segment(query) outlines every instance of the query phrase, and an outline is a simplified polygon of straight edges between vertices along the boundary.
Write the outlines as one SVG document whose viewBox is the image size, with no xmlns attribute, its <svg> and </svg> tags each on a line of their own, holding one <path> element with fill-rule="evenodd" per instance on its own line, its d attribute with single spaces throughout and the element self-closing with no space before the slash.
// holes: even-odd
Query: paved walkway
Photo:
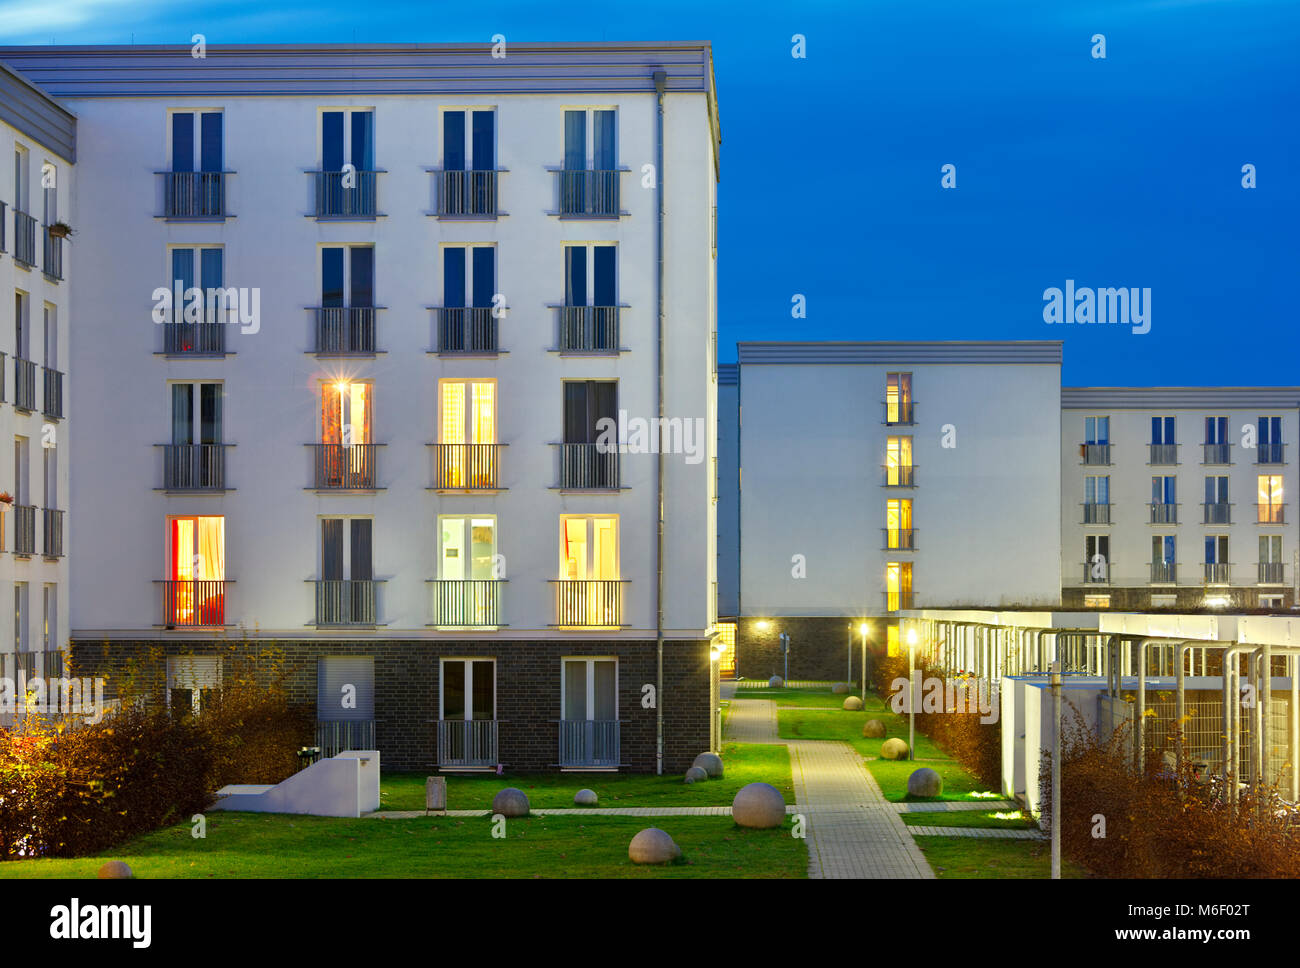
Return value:
<svg viewBox="0 0 1300 968">
<path fill-rule="evenodd" d="M 579 815 L 644 817 L 731 816 L 732 808 L 728 806 L 683 806 L 671 807 L 662 806 L 658 807 L 627 807 L 617 808 L 585 807 L 563 808 L 532 808 L 530 814 L 536 816 L 558 816 Z M 426 817 L 426 810 L 390 810 L 363 814 L 367 818 L 390 819 L 411 819 Z M 484 817 L 493 814 L 490 809 L 474 810 L 452 810 L 427 813 L 432 817 Z M 787 805 L 787 814 L 799 813 L 799 807 Z"/>
</svg>

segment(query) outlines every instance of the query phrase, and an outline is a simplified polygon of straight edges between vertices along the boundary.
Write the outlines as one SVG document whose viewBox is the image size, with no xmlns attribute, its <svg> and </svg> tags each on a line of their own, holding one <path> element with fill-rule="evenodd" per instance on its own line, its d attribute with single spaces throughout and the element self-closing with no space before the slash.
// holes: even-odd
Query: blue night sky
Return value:
<svg viewBox="0 0 1300 968">
<path fill-rule="evenodd" d="M 226 42 L 408 42 L 518 40 L 712 40 L 723 136 L 719 209 L 720 359 L 732 360 L 737 339 L 1064 339 L 1067 384 L 1298 384 L 1296 294 L 1300 187 L 1300 4 L 1259 0 L 1032 0 L 1025 2 L 902 0 L 887 3 L 749 2 L 734 5 L 682 2 L 451 3 L 320 0 L 156 2 L 125 0 L 0 0 L 0 43 L 184 43 L 198 31 L 214 46 Z M 1151 288 L 1151 331 L 1137 336 L 1122 326 L 1062 326 L 1043 323 L 1043 291 L 1070 278 L 1079 286 Z M 807 319 L 790 318 L 794 293 L 807 296 Z M 957 188 L 940 188 L 941 165 L 957 167 Z M 807 36 L 807 59 L 790 57 L 794 33 Z M 1090 56 L 1095 32 L 1106 35 L 1106 60 Z M 1241 187 L 1244 164 L 1256 165 L 1258 188 Z"/>
</svg>

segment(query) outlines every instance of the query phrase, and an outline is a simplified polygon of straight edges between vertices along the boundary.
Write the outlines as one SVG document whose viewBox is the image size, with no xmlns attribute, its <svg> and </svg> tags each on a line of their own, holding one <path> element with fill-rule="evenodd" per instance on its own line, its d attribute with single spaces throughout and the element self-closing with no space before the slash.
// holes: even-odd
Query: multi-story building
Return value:
<svg viewBox="0 0 1300 968">
<path fill-rule="evenodd" d="M 73 298 L 97 317 L 72 340 L 88 415 L 74 442 L 78 461 L 96 474 L 75 484 L 72 640 L 85 668 L 112 668 L 161 646 L 168 659 L 167 701 L 197 703 L 222 678 L 221 648 L 282 648 L 296 698 L 315 703 L 322 746 L 378 747 L 391 767 L 681 769 L 717 742 L 710 710 L 715 562 L 714 214 L 719 133 L 708 44 L 513 44 L 498 57 L 488 45 L 210 46 L 201 62 L 186 48 L 0 48 L 0 56 L 79 116 L 79 237 L 98 251 L 74 281 Z M 655 453 L 646 424 L 661 417 L 673 433 L 673 453 Z"/>
<path fill-rule="evenodd" d="M 0 432 L 8 443 L 0 451 L 0 621 L 0 675 L 13 680 L 63 673 L 69 614 L 66 510 L 69 505 L 69 394 L 67 385 L 72 255 L 65 231 L 75 203 L 76 119 L 71 112 L 17 74 L 0 65 L 0 153 L 14 161 L 0 180 Z"/>
</svg>

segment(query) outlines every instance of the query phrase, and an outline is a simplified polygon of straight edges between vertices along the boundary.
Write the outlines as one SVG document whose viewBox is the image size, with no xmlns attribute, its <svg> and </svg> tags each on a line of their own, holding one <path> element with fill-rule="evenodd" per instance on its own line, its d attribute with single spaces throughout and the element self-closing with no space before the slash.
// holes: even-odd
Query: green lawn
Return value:
<svg viewBox="0 0 1300 968">
<path fill-rule="evenodd" d="M 1031 820 L 1026 820 L 1014 810 L 994 810 L 988 811 L 965 810 L 948 812 L 901 813 L 905 825 L 919 827 L 963 827 L 1013 829 L 1029 829 L 1038 826 Z"/>
<path fill-rule="evenodd" d="M 1050 875 L 1050 844 L 1040 841 L 982 839 L 963 837 L 926 837 L 917 838 L 917 844 L 940 879 L 1048 879 Z M 1062 877 L 1072 879 L 1088 877 L 1086 871 L 1063 858 Z"/>
<path fill-rule="evenodd" d="M 757 831 L 736 827 L 730 818 L 533 817 L 506 821 L 504 839 L 494 839 L 489 818 L 340 819 L 287 815 L 210 812 L 206 839 L 193 839 L 188 822 L 148 834 L 93 858 L 0 862 L 0 878 L 93 878 L 105 859 L 122 859 L 142 878 L 338 878 L 361 877 L 424 878 L 801 878 L 806 876 L 807 842 L 790 836 L 790 821 L 781 829 Z M 656 867 L 631 864 L 626 846 L 638 830 L 654 825 L 666 830 L 684 851 L 681 863 Z"/>
<path fill-rule="evenodd" d="M 840 695 L 833 694 L 827 689 L 791 689 L 787 688 L 775 689 L 763 688 L 761 689 L 738 689 L 735 695 L 737 699 L 756 699 L 773 701 L 779 706 L 794 706 L 842 709 L 844 699 L 849 695 L 860 695 L 860 691 L 856 690 L 848 694 Z M 868 692 L 868 703 L 873 696 Z"/>
<path fill-rule="evenodd" d="M 494 795 L 502 788 L 513 786 L 524 790 L 534 808 L 573 808 L 575 792 L 586 787 L 597 792 L 600 807 L 675 806 L 730 806 L 738 789 L 755 781 L 767 782 L 783 792 L 788 803 L 795 803 L 788 751 L 784 745 L 730 744 L 723 746 L 724 777 L 687 785 L 679 774 L 666 775 L 607 773 L 579 773 L 447 775 L 447 805 L 449 809 L 489 809 Z M 426 773 L 385 773 L 381 780 L 381 810 L 424 810 Z"/>
</svg>

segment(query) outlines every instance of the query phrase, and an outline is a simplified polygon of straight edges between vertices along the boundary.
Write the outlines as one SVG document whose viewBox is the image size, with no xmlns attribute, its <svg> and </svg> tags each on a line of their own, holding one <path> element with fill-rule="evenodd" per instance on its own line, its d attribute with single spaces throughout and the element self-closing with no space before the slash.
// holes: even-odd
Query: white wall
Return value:
<svg viewBox="0 0 1300 968">
<path fill-rule="evenodd" d="M 718 440 L 718 499 L 717 503 L 718 529 L 718 575 L 719 593 L 718 606 L 720 614 L 735 616 L 739 610 L 740 518 L 739 491 L 739 429 L 738 422 L 739 386 L 733 384 L 718 386 L 719 427 Z"/>
</svg>

